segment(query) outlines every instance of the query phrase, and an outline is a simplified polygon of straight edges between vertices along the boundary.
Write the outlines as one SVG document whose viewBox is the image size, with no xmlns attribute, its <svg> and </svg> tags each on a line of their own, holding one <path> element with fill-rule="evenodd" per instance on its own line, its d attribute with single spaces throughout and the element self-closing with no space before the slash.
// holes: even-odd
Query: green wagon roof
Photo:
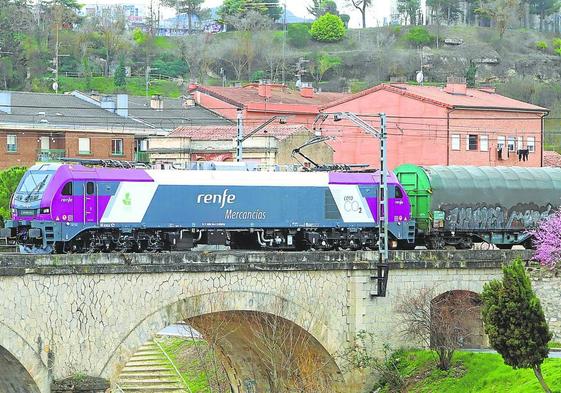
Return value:
<svg viewBox="0 0 561 393">
<path fill-rule="evenodd" d="M 432 190 L 433 208 L 437 207 L 442 203 L 449 204 L 468 205 L 497 205 L 505 207 L 509 207 L 520 204 L 531 204 L 541 206 L 549 204 L 557 207 L 561 201 L 561 169 L 555 168 L 492 167 L 458 166 L 427 166 L 422 168 L 429 178 Z"/>
</svg>

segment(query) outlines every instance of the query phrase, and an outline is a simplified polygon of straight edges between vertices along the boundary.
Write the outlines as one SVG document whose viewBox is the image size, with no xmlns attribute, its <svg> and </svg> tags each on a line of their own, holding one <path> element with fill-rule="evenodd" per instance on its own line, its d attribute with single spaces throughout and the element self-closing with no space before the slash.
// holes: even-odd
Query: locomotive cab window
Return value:
<svg viewBox="0 0 561 393">
<path fill-rule="evenodd" d="M 395 186 L 395 196 L 393 196 L 397 199 L 399 199 L 403 198 L 403 194 L 401 188 L 397 186 Z"/>
<path fill-rule="evenodd" d="M 62 193 L 62 195 L 68 196 L 73 195 L 73 186 L 72 182 L 67 182 L 64 186 L 61 193 Z"/>
<path fill-rule="evenodd" d="M 87 182 L 86 187 L 86 194 L 89 195 L 93 195 L 95 191 L 94 183 L 92 182 Z"/>
</svg>

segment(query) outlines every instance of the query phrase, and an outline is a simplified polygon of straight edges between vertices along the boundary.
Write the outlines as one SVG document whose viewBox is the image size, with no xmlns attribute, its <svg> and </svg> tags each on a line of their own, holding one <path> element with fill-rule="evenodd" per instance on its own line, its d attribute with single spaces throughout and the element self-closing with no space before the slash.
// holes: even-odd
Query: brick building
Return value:
<svg viewBox="0 0 561 393">
<path fill-rule="evenodd" d="M 256 127 L 274 115 L 286 115 L 288 124 L 302 124 L 310 127 L 322 106 L 350 95 L 346 93 L 317 92 L 311 87 L 303 87 L 298 91 L 290 89 L 283 85 L 277 84 L 263 84 L 254 83 L 241 87 L 192 86 L 191 92 L 197 104 L 214 112 L 232 121 L 237 120 L 238 108 L 242 110 L 244 120 L 248 126 Z"/>
<path fill-rule="evenodd" d="M 151 162 L 158 163 L 178 163 L 185 164 L 196 161 L 235 161 L 236 151 L 236 140 L 237 130 L 235 126 L 184 126 L 177 129 L 166 137 L 152 137 L 149 142 L 149 154 Z M 298 164 L 301 163 L 292 157 L 292 149 L 302 146 L 315 135 L 302 125 L 270 125 L 249 138 L 243 142 L 243 160 L 267 166 L 275 165 Z M 333 160 L 333 150 L 326 143 L 319 143 L 307 147 L 302 150 L 306 155 L 319 164 L 331 164 Z M 253 129 L 245 129 L 248 135 Z"/>
<path fill-rule="evenodd" d="M 543 117 L 549 113 L 547 109 L 498 95 L 492 88 L 467 88 L 463 81 L 451 80 L 445 87 L 427 86 L 416 86 L 404 84 L 382 84 L 323 106 L 321 110 L 327 113 L 336 112 L 351 112 L 361 115 L 375 126 L 379 126 L 378 113 L 383 112 L 387 115 L 388 149 L 389 168 L 393 168 L 406 162 L 422 165 L 534 166 L 542 166 Z M 323 125 L 323 134 L 336 137 L 330 144 L 335 150 L 334 159 L 336 163 L 364 163 L 379 167 L 379 143 L 377 139 L 364 133 L 348 121 L 342 121 L 337 123 L 327 122 Z"/>
<path fill-rule="evenodd" d="M 0 168 L 15 166 L 29 166 L 38 161 L 51 161 L 63 157 L 109 159 L 147 161 L 148 137 L 156 135 L 166 135 L 180 125 L 193 124 L 231 124 L 231 122 L 201 107 L 189 105 L 185 98 L 171 99 L 156 96 L 148 98 L 123 95 L 107 96 L 77 92 L 66 94 L 51 94 L 1 91 L 0 96 Z"/>
</svg>

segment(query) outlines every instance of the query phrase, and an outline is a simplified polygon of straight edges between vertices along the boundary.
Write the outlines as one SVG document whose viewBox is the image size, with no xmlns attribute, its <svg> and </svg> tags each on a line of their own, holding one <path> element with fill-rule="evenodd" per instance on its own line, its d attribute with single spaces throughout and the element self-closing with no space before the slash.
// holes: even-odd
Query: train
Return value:
<svg viewBox="0 0 561 393">
<path fill-rule="evenodd" d="M 381 181 L 380 172 L 300 172 L 159 170 L 140 168 L 110 168 L 70 163 L 41 163 L 30 168 L 19 183 L 11 202 L 12 217 L 0 231 L 0 236 L 15 240 L 22 252 L 33 253 L 146 252 L 189 250 L 200 244 L 223 245 L 236 249 L 295 250 L 374 249 L 378 247 L 380 217 L 378 195 Z M 394 249 L 412 249 L 420 245 L 430 249 L 454 248 L 467 250 L 476 242 L 487 242 L 506 249 L 518 244 L 531 248 L 531 228 L 558 208 L 561 200 L 561 168 L 537 168 L 448 166 L 422 166 L 406 164 L 398 167 L 388 176 L 388 228 L 389 246 Z"/>
</svg>

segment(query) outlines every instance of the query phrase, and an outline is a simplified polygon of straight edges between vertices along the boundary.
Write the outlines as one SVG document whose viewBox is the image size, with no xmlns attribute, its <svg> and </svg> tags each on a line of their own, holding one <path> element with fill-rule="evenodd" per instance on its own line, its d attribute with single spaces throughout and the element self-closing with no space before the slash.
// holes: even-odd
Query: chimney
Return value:
<svg viewBox="0 0 561 393">
<path fill-rule="evenodd" d="M 114 113 L 116 108 L 115 98 L 112 96 L 102 96 L 101 99 L 100 104 L 101 108 Z"/>
<path fill-rule="evenodd" d="M 270 84 L 264 83 L 260 83 L 258 87 L 258 94 L 260 97 L 267 98 L 265 99 L 271 98 L 272 94 L 272 87 Z"/>
<path fill-rule="evenodd" d="M 446 86 L 444 89 L 444 91 L 450 94 L 459 95 L 466 95 L 467 93 L 467 88 L 466 79 L 462 77 L 448 77 Z"/>
<path fill-rule="evenodd" d="M 313 87 L 309 86 L 302 86 L 300 89 L 300 95 L 305 98 L 313 98 L 314 96 L 314 91 Z"/>
<path fill-rule="evenodd" d="M 1 91 L 0 94 L 0 111 L 5 112 L 3 113 L 11 114 L 12 112 L 12 102 L 11 104 L 12 98 L 12 93 L 9 91 Z"/>
<path fill-rule="evenodd" d="M 198 86 L 199 85 L 195 82 L 191 81 L 188 86 L 188 90 L 189 92 L 196 89 Z"/>
<path fill-rule="evenodd" d="M 159 94 L 157 95 L 153 95 L 151 98 L 150 105 L 151 109 L 153 109 L 157 111 L 163 111 L 164 104 L 163 102 L 163 98 Z"/>
<path fill-rule="evenodd" d="M 126 94 L 117 94 L 116 99 L 116 114 L 122 117 L 127 117 L 129 116 L 128 109 L 129 104 L 128 103 L 128 95 Z"/>
</svg>

